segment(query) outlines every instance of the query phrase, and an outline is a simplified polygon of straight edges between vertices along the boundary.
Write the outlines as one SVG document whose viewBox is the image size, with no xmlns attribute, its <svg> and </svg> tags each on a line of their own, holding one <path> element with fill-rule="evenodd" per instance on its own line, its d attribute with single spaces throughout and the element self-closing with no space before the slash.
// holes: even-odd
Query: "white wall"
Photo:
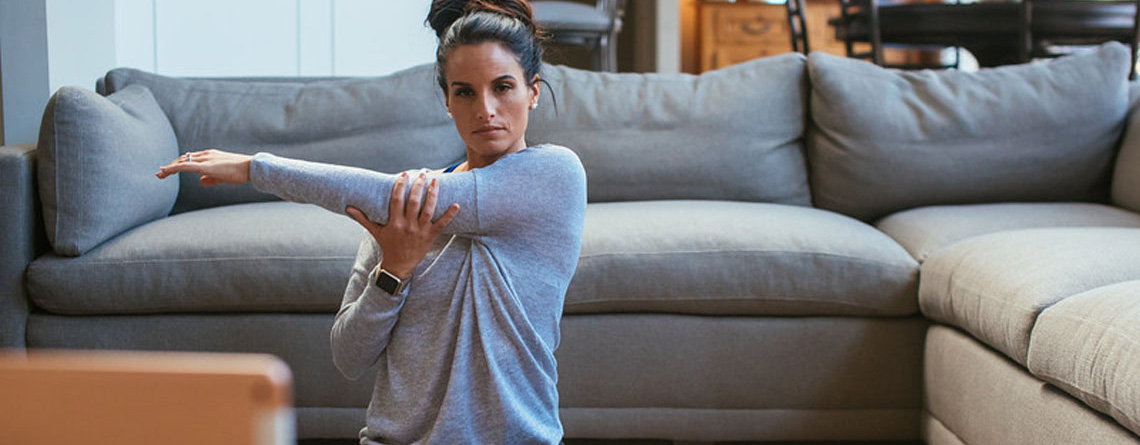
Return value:
<svg viewBox="0 0 1140 445">
<path fill-rule="evenodd" d="M 360 76 L 381 75 L 434 60 L 435 36 L 423 23 L 431 0 L 106 0 L 114 2 L 116 62 L 118 66 L 128 66 L 172 76 Z"/>
<path fill-rule="evenodd" d="M 45 3 L 46 13 L 48 76 L 50 90 L 54 92 L 63 85 L 92 88 L 96 79 L 104 74 L 108 67 L 115 66 L 114 0 L 47 0 Z"/>
</svg>

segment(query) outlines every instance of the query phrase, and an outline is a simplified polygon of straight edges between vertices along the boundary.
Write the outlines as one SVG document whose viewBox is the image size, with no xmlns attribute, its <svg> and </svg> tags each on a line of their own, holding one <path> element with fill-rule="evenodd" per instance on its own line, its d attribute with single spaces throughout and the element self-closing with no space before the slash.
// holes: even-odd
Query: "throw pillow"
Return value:
<svg viewBox="0 0 1140 445">
<path fill-rule="evenodd" d="M 168 215 L 178 194 L 179 184 L 174 180 L 157 180 L 154 175 L 158 168 L 179 156 L 177 142 L 170 124 L 149 90 L 136 85 L 105 97 L 81 88 L 63 87 L 52 96 L 45 110 L 40 130 L 37 154 L 38 184 L 48 239 L 57 255 L 78 256 L 107 240 L 131 228 Z"/>
<path fill-rule="evenodd" d="M 868 221 L 905 209 L 930 205 L 1025 201 L 1106 201 L 1113 160 L 1123 126 L 1128 100 L 1128 49 L 1115 41 L 1097 48 L 1051 61 L 966 72 L 954 70 L 908 72 L 884 69 L 865 62 L 817 53 L 809 56 L 809 73 L 812 86 L 811 125 L 806 135 L 814 205 Z"/>
<path fill-rule="evenodd" d="M 169 77 L 131 69 L 114 69 L 104 77 L 104 88 L 113 92 L 131 85 L 141 85 L 150 89 L 170 121 L 182 150 L 198 150 L 212 148 L 247 154 L 266 152 L 297 159 L 360 167 L 381 172 L 396 172 L 416 168 L 446 166 L 465 157 L 465 147 L 446 111 L 445 100 L 436 80 L 434 63 L 415 67 L 385 76 L 335 79 L 260 78 L 248 79 L 193 79 Z M 173 213 L 237 203 L 277 200 L 276 196 L 259 192 L 249 185 L 207 188 L 199 185 L 196 175 L 180 175 L 181 189 Z"/>
</svg>

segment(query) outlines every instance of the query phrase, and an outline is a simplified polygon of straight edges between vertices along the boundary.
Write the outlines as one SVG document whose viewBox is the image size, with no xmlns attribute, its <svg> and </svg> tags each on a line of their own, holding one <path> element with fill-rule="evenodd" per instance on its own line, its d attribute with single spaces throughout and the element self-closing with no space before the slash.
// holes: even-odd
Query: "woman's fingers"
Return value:
<svg viewBox="0 0 1140 445">
<path fill-rule="evenodd" d="M 202 164 L 195 162 L 179 162 L 177 161 L 166 166 L 160 167 L 160 171 L 155 175 L 162 179 L 174 174 L 185 172 L 202 173 Z"/>
<path fill-rule="evenodd" d="M 163 179 L 177 173 L 185 172 L 202 173 L 202 164 L 210 160 L 210 155 L 214 150 L 204 150 L 206 151 L 188 152 L 180 156 L 166 165 L 161 167 L 159 171 L 156 175 L 158 178 Z M 213 181 L 215 186 L 219 181 Z"/>
<path fill-rule="evenodd" d="M 427 193 L 421 210 L 419 214 L 419 221 L 421 226 L 425 226 L 429 225 L 434 214 L 435 207 L 437 202 L 439 185 L 437 179 L 433 178 L 429 183 Z"/>
<path fill-rule="evenodd" d="M 417 221 L 422 208 L 424 190 L 426 179 L 426 175 L 421 171 L 412 184 L 408 197 L 407 203 L 404 209 L 404 216 L 409 221 Z"/>
<path fill-rule="evenodd" d="M 389 204 L 389 217 L 391 218 L 402 213 L 404 210 L 404 200 L 407 177 L 407 172 L 403 172 L 397 180 L 393 188 Z"/>
<path fill-rule="evenodd" d="M 431 227 L 431 233 L 433 237 L 441 233 L 446 226 L 450 224 L 452 220 L 456 217 L 460 210 L 460 206 L 457 203 L 450 206 L 443 216 L 440 217 Z"/>
</svg>

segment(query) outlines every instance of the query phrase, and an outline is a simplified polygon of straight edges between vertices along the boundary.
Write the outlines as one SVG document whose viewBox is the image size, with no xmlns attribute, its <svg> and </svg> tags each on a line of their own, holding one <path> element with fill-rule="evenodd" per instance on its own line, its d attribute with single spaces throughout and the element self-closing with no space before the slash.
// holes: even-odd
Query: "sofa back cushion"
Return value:
<svg viewBox="0 0 1140 445">
<path fill-rule="evenodd" d="M 1115 205 L 1129 209 L 1136 212 L 1140 212 L 1140 115 L 1137 111 L 1140 107 L 1140 80 L 1130 82 L 1129 87 L 1130 104 L 1127 128 L 1124 134 L 1117 160 L 1115 165 L 1112 186 L 1112 201 Z"/>
<path fill-rule="evenodd" d="M 972 74 L 955 70 L 904 72 L 886 69 L 864 62 L 817 53 L 808 57 L 811 86 L 811 125 L 806 133 L 814 205 L 868 221 L 899 210 L 928 205 L 1020 201 L 1101 201 L 1106 200 L 1116 146 L 1122 131 L 1128 100 L 1128 49 L 1114 41 L 1093 50 L 1046 62 L 981 70 Z"/>
<path fill-rule="evenodd" d="M 281 81 L 172 78 L 131 69 L 114 69 L 105 76 L 103 85 L 106 92 L 112 93 L 133 84 L 144 85 L 151 90 L 172 125 L 182 152 L 213 148 L 248 154 L 264 151 L 287 157 L 361 167 L 388 172 L 424 167 L 441 167 L 463 158 L 465 150 L 452 122 L 447 118 L 443 95 L 435 81 L 433 65 L 423 65 L 383 77 Z M 174 209 L 174 213 L 228 204 L 272 200 L 277 198 L 256 191 L 250 185 L 205 188 L 199 185 L 195 175 L 180 175 L 181 191 Z"/>
<path fill-rule="evenodd" d="M 158 167 L 177 157 L 177 143 L 170 125 L 151 93 L 143 86 L 131 86 L 106 97 L 81 88 L 63 87 L 54 94 L 46 106 L 40 129 L 37 154 L 38 184 L 47 238 L 58 255 L 78 256 L 124 231 L 169 214 L 179 190 L 178 182 L 157 180 L 154 175 Z"/>
<path fill-rule="evenodd" d="M 590 202 L 666 199 L 697 199 L 749 201 L 809 205 L 810 201 L 802 142 L 805 120 L 806 93 L 805 58 L 797 53 L 761 59 L 696 76 L 687 74 L 622 74 L 590 72 L 559 66 L 545 66 L 543 74 L 551 89 L 543 88 L 539 108 L 533 112 L 527 134 L 527 144 L 549 142 L 565 146 L 577 152 L 588 174 L 588 193 Z"/>
</svg>

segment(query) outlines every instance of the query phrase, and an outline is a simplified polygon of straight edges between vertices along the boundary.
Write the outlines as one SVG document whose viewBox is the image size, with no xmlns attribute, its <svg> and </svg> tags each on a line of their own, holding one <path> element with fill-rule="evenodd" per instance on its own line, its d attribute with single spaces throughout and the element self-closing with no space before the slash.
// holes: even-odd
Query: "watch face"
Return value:
<svg viewBox="0 0 1140 445">
<path fill-rule="evenodd" d="M 385 292 L 393 295 L 400 290 L 400 278 L 398 278 L 389 273 L 388 270 L 380 269 L 380 274 L 376 274 L 376 286 Z"/>
<path fill-rule="evenodd" d="M 387 271 L 381 270 L 377 276 L 376 283 L 377 287 L 392 295 L 396 294 L 400 284 L 400 280 L 390 274 Z"/>
</svg>

